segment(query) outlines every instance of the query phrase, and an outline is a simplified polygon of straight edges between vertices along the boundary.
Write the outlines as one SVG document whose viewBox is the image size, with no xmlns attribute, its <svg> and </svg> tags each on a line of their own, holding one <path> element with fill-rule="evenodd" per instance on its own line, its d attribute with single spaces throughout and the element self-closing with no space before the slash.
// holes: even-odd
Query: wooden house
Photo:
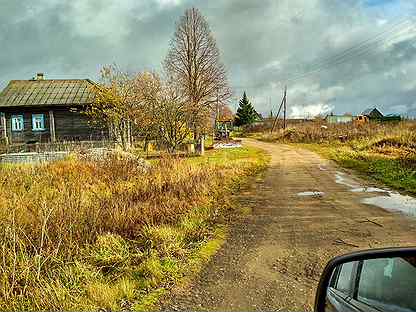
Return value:
<svg viewBox="0 0 416 312">
<path fill-rule="evenodd" d="M 363 111 L 361 115 L 366 116 L 371 120 L 383 119 L 382 118 L 384 117 L 382 113 L 376 108 L 370 108 Z"/>
<path fill-rule="evenodd" d="M 103 130 L 92 127 L 88 121 L 88 117 L 80 112 L 93 101 L 92 86 L 93 82 L 88 79 L 82 79 L 48 80 L 43 78 L 43 74 L 37 74 L 37 77 L 31 80 L 12 80 L 0 94 L 0 133 L 2 140 L 11 143 L 27 143 L 102 139 L 107 133 Z"/>
</svg>

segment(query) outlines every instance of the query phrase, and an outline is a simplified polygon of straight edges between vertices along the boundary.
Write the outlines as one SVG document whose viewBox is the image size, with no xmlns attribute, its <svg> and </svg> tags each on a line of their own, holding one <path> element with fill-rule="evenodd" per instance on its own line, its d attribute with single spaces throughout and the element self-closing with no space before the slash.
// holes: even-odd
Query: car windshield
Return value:
<svg viewBox="0 0 416 312">
<path fill-rule="evenodd" d="M 352 251 L 385 247 L 416 246 L 416 2 L 412 0 L 227 0 L 124 0 L 0 1 L 0 310 L 137 311 L 159 310 L 278 311 L 314 311 L 315 292 L 325 266 L 331 258 Z M 412 257 L 395 262 L 359 262 L 337 268 L 331 279 L 331 295 L 342 311 L 352 310 L 351 297 L 358 302 L 355 308 L 406 311 L 416 308 L 408 291 L 416 293 L 416 286 L 410 273 L 416 264 Z M 381 281 L 374 282 L 372 272 L 381 267 L 385 272 Z M 393 279 L 388 272 L 399 266 L 404 270 Z M 354 280 L 366 277 L 360 285 Z"/>
</svg>

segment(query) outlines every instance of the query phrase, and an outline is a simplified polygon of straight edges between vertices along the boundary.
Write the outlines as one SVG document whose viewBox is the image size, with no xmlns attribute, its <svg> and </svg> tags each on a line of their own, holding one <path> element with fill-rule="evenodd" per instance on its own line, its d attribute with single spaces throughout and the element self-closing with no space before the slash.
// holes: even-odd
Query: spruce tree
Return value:
<svg viewBox="0 0 416 312">
<path fill-rule="evenodd" d="M 239 102 L 239 107 L 236 114 L 235 121 L 235 125 L 238 126 L 248 125 L 251 124 L 259 119 L 259 115 L 254 108 L 250 102 L 247 97 L 246 92 L 243 93 L 243 97 Z"/>
</svg>

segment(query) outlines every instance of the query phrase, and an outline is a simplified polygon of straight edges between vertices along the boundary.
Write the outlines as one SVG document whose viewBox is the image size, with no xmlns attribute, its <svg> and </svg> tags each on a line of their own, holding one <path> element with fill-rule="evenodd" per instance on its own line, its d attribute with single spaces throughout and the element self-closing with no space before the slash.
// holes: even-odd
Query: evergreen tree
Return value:
<svg viewBox="0 0 416 312">
<path fill-rule="evenodd" d="M 251 124 L 259 119 L 259 115 L 254 108 L 250 102 L 247 97 L 246 92 L 243 93 L 243 97 L 239 102 L 239 107 L 236 114 L 235 121 L 235 125 L 238 126 L 248 125 Z"/>
</svg>

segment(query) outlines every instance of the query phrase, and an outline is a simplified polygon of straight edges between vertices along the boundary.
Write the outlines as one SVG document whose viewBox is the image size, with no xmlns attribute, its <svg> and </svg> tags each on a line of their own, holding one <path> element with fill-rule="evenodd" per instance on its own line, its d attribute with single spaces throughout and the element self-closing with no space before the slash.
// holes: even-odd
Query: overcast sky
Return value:
<svg viewBox="0 0 416 312">
<path fill-rule="evenodd" d="M 358 113 L 368 107 L 378 106 L 385 114 L 395 112 L 416 116 L 416 36 L 415 19 L 416 5 L 414 0 L 213 0 L 206 1 L 174 0 L 76 0 L 65 1 L 39 0 L 0 0 L 0 87 L 4 87 L 10 79 L 30 79 L 37 72 L 44 72 L 47 78 L 97 78 L 100 66 L 115 63 L 132 72 L 146 69 L 159 70 L 177 21 L 185 9 L 193 6 L 199 8 L 210 24 L 228 71 L 229 81 L 237 98 L 245 90 L 257 110 L 266 115 L 280 103 L 284 85 L 288 84 L 288 99 L 289 111 L 292 116 L 323 114 L 332 111 L 336 113 Z M 237 100 L 231 100 L 230 107 L 235 108 Z"/>
</svg>

